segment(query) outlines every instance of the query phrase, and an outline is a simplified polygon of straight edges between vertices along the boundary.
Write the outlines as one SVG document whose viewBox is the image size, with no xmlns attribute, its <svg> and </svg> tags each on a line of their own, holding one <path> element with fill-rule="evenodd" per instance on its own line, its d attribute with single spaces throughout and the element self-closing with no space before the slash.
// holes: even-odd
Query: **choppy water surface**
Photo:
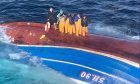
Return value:
<svg viewBox="0 0 140 84">
<path fill-rule="evenodd" d="M 10 22 L 21 21 L 26 21 L 39 22 L 44 23 L 46 20 L 47 16 L 47 12 L 50 6 L 54 7 L 57 12 L 60 8 L 61 8 L 68 13 L 68 12 L 73 13 L 78 13 L 82 14 L 87 15 L 90 20 L 89 28 L 91 34 L 98 34 L 116 37 L 126 39 L 139 39 L 140 31 L 139 33 L 140 27 L 140 16 L 139 18 L 140 9 L 139 4 L 140 6 L 140 1 L 138 0 L 1 0 L 0 3 L 0 23 Z"/>
<path fill-rule="evenodd" d="M 0 84 L 77 84 L 71 81 L 73 80 L 71 80 L 59 73 L 50 69 L 45 68 L 47 69 L 45 69 L 41 67 L 34 67 L 27 65 L 18 63 L 18 62 L 11 61 L 6 59 L 1 59 L 0 57 Z"/>
<path fill-rule="evenodd" d="M 71 79 L 56 71 L 51 69 L 45 65 L 42 64 L 42 60 L 38 57 L 36 56 L 32 56 L 28 53 L 19 49 L 17 46 L 10 43 L 9 36 L 8 38 L 5 34 L 5 27 L 0 27 L 0 84 L 77 84 L 71 80 Z"/>
</svg>

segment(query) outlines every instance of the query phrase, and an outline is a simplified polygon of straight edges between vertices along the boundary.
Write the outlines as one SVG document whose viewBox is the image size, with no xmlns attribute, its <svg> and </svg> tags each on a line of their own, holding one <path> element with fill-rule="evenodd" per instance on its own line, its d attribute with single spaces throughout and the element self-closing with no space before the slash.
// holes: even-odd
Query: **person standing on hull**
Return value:
<svg viewBox="0 0 140 84">
<path fill-rule="evenodd" d="M 65 27 L 65 33 L 68 34 L 69 32 L 70 24 L 70 20 L 69 15 L 66 16 Z"/>
<path fill-rule="evenodd" d="M 48 19 L 50 22 L 51 27 L 49 28 L 53 28 L 56 29 L 56 24 L 57 22 L 56 15 L 52 7 L 51 7 L 48 13 Z"/>
<path fill-rule="evenodd" d="M 62 9 L 60 9 L 60 11 L 57 16 L 57 20 L 58 18 L 57 23 L 58 24 L 59 23 L 62 15 L 64 14 Z"/>
<path fill-rule="evenodd" d="M 78 19 L 75 23 L 76 27 L 76 36 L 78 36 L 82 35 L 82 28 L 81 19 L 82 21 L 80 14 L 77 14 Z"/>
<path fill-rule="evenodd" d="M 60 11 L 57 16 L 57 20 L 58 18 L 57 22 L 59 30 L 61 33 L 64 33 L 65 21 L 65 15 L 62 9 L 60 9 Z"/>
<path fill-rule="evenodd" d="M 88 23 L 87 16 L 83 16 L 82 19 L 82 36 L 85 36 L 83 37 L 88 36 Z"/>
<path fill-rule="evenodd" d="M 70 24 L 69 33 L 71 34 L 75 34 L 75 29 L 74 18 L 74 14 L 71 14 L 70 17 Z"/>
<path fill-rule="evenodd" d="M 62 33 L 66 32 L 65 31 L 65 19 L 66 17 L 64 13 L 61 17 L 60 15 L 59 22 L 59 31 Z"/>
</svg>

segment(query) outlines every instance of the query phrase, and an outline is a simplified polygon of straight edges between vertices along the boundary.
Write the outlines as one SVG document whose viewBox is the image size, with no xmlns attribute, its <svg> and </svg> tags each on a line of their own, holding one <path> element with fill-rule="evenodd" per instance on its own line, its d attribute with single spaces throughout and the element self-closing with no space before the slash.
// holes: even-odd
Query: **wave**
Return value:
<svg viewBox="0 0 140 84">
<path fill-rule="evenodd" d="M 6 26 L 2 27 L 4 26 L 0 26 L 0 42 L 9 43 L 11 42 L 10 37 L 9 37 L 5 34 L 6 32 L 7 27 Z"/>
<path fill-rule="evenodd" d="M 130 31 L 129 29 L 122 26 L 118 27 L 119 26 L 109 26 L 102 23 L 97 23 L 99 24 L 90 24 L 89 27 L 89 32 L 92 34 L 97 34 L 102 35 L 109 36 L 122 39 L 133 40 L 140 40 L 140 35 L 131 35 L 132 31 L 131 33 L 131 29 Z"/>
</svg>

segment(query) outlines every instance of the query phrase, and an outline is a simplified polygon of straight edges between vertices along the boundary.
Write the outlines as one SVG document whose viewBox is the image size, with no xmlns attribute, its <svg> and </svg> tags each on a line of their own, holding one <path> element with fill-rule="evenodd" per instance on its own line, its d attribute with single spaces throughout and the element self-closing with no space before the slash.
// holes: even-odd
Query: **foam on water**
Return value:
<svg viewBox="0 0 140 84">
<path fill-rule="evenodd" d="M 7 27 L 6 26 L 2 27 L 4 26 L 0 26 L 0 42 L 9 43 L 11 42 L 10 37 L 9 37 L 5 34 L 6 32 Z"/>
<path fill-rule="evenodd" d="M 137 36 L 138 35 L 134 36 L 133 36 L 126 34 L 126 32 L 129 33 L 131 33 L 131 30 L 129 30 L 123 26 L 118 27 L 116 26 L 108 26 L 102 23 L 99 23 L 95 25 L 94 24 L 90 24 L 89 27 L 89 32 L 92 34 L 96 34 L 108 36 L 119 38 L 123 39 L 134 40 L 140 40 L 140 36 L 139 35 Z M 125 29 L 122 31 L 120 30 Z"/>
<path fill-rule="evenodd" d="M 71 79 L 56 71 L 52 69 L 51 69 L 45 65 L 42 64 L 42 60 L 36 56 L 30 56 L 30 54 L 19 49 L 18 48 L 18 47 L 11 43 L 9 42 L 11 42 L 10 38 L 6 35 L 5 34 L 5 27 L 0 27 L 0 84 L 77 84 L 71 80 Z"/>
<path fill-rule="evenodd" d="M 70 81 L 71 80 L 53 70 L 48 68 L 44 69 L 44 68 L 38 66 L 38 67 L 29 66 L 24 64 L 18 63 L 20 62 L 15 62 L 10 60 L 4 59 L 0 59 L 0 83 L 3 84 L 16 84 L 14 83 L 19 84 L 75 84 L 74 82 Z"/>
</svg>

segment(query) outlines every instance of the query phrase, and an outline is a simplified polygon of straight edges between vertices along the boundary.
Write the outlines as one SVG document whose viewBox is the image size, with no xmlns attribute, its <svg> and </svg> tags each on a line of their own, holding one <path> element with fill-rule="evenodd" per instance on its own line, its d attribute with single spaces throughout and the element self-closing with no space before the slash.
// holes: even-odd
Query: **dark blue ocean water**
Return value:
<svg viewBox="0 0 140 84">
<path fill-rule="evenodd" d="M 45 23 L 47 17 L 47 13 L 50 6 L 53 7 L 54 7 L 55 11 L 59 11 L 57 10 L 62 9 L 66 12 L 69 13 L 79 13 L 85 15 L 87 15 L 90 20 L 89 25 L 89 29 L 91 34 L 97 34 L 111 36 L 126 39 L 139 39 L 140 32 L 140 15 L 139 17 L 140 11 L 140 1 L 138 0 L 0 0 L 0 23 L 11 22 L 25 21 L 38 22 Z"/>
</svg>

